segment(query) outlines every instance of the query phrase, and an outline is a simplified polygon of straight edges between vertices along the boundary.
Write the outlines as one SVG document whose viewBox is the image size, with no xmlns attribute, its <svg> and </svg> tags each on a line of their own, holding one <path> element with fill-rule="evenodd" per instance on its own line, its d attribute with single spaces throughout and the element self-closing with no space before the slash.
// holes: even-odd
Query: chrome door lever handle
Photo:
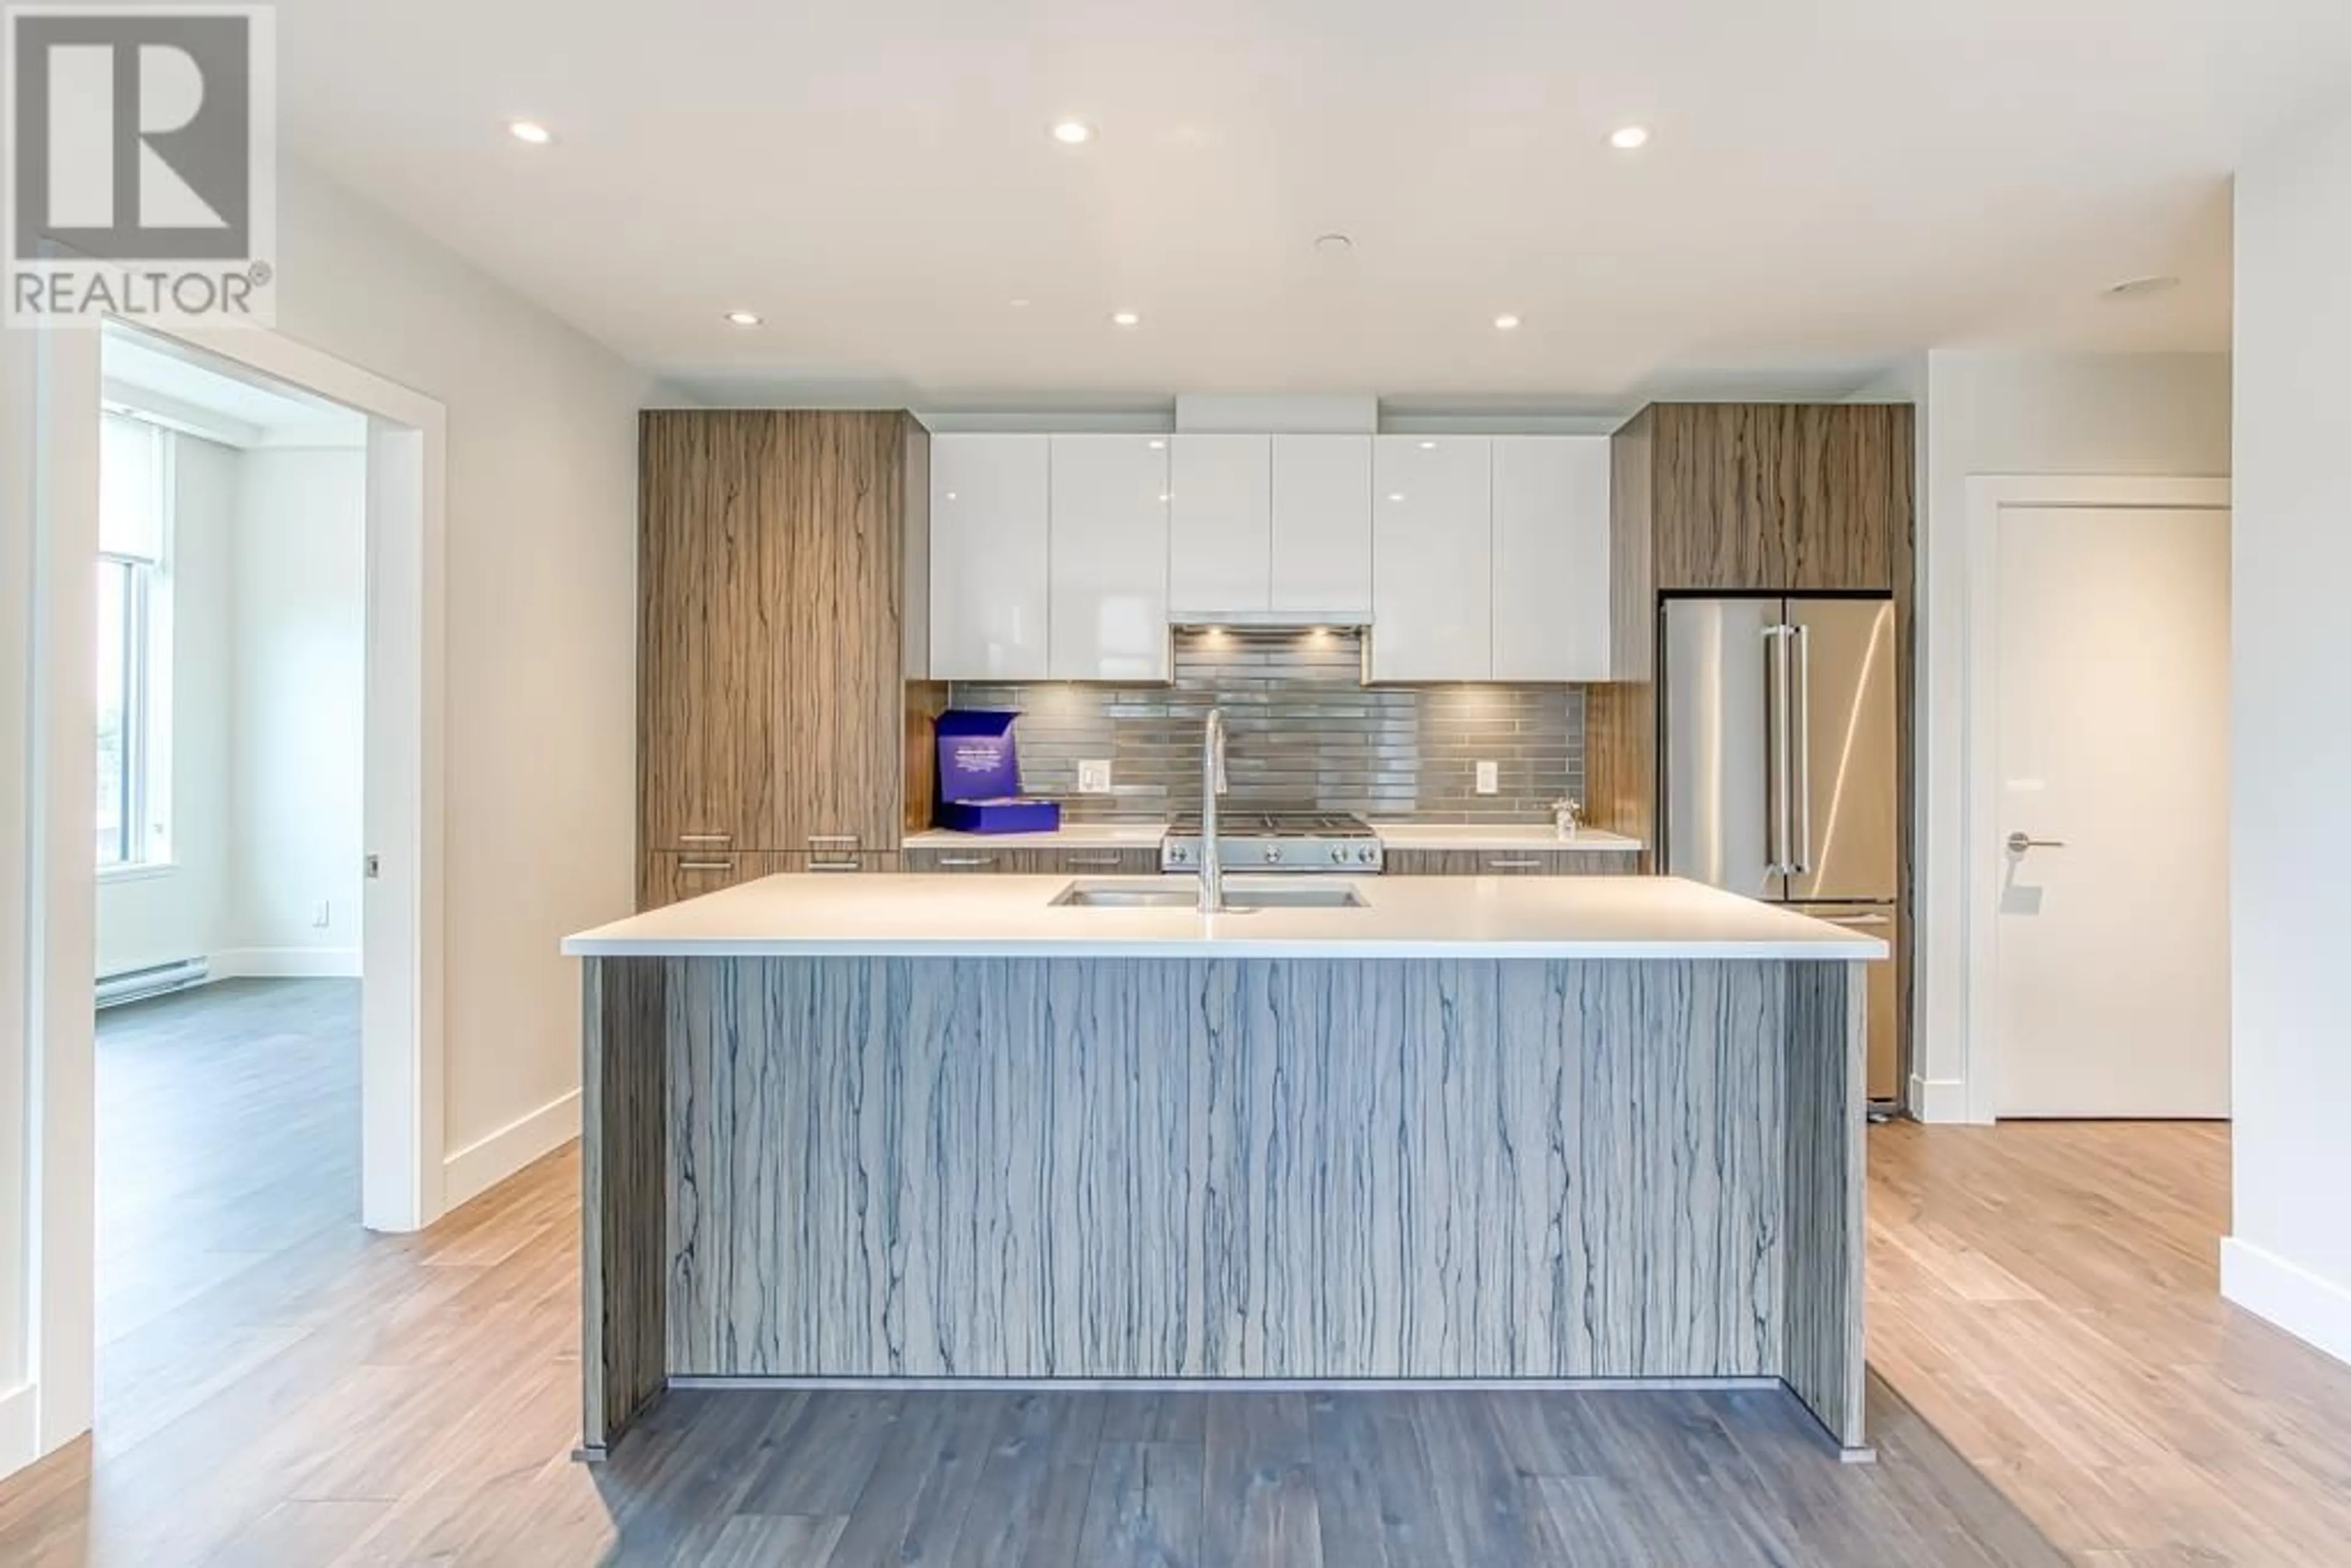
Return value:
<svg viewBox="0 0 2351 1568">
<path fill-rule="evenodd" d="M 2011 855 L 2021 856 L 2032 849 L 2042 848 L 2051 849 L 2066 847 L 2065 841 L 2036 839 L 2021 831 L 2010 833 L 2005 841 L 2006 850 Z"/>
</svg>

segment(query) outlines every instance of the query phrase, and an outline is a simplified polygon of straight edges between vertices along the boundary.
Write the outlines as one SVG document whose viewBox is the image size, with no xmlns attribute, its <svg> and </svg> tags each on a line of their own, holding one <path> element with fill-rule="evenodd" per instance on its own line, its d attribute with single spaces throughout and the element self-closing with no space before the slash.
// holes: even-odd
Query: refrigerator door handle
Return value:
<svg viewBox="0 0 2351 1568">
<path fill-rule="evenodd" d="M 1811 638 L 1808 628 L 1799 622 L 1791 628 L 1796 678 L 1796 717 L 1791 727 L 1792 738 L 1791 749 L 1798 763 L 1792 789 L 1798 815 L 1791 871 L 1792 874 L 1809 874 L 1813 865 L 1813 825 Z"/>
<path fill-rule="evenodd" d="M 1793 826 L 1792 744 L 1792 685 L 1789 646 L 1795 629 L 1784 622 L 1762 629 L 1767 646 L 1768 709 L 1770 716 L 1766 738 L 1767 873 L 1776 876 L 1790 874 L 1795 869 L 1792 862 Z"/>
</svg>

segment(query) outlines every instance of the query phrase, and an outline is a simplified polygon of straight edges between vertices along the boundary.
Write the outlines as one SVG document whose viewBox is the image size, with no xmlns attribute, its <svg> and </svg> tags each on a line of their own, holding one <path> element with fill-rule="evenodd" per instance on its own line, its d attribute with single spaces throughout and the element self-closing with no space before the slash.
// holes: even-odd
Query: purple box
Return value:
<svg viewBox="0 0 2351 1568">
<path fill-rule="evenodd" d="M 1020 798 L 1017 750 L 1013 731 L 1017 712 L 949 709 L 935 723 L 938 781 L 934 822 L 944 829 L 981 833 L 1038 832 L 1057 831 L 1061 821 L 1059 801 Z"/>
</svg>

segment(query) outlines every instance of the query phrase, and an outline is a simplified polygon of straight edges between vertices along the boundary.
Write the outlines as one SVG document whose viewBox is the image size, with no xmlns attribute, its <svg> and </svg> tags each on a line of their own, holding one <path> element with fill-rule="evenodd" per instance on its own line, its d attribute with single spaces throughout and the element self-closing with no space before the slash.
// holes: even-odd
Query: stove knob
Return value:
<svg viewBox="0 0 2351 1568">
<path fill-rule="evenodd" d="M 1281 858 L 1281 850 L 1278 844 L 1269 843 L 1264 848 L 1264 859 L 1268 864 L 1280 864 Z"/>
<path fill-rule="evenodd" d="M 1344 864 L 1346 858 L 1346 851 L 1343 845 L 1332 845 L 1329 853 L 1329 858 L 1335 863 Z"/>
<path fill-rule="evenodd" d="M 1190 849 L 1186 845 L 1170 846 L 1169 858 L 1173 863 L 1182 864 L 1188 862 L 1191 856 Z"/>
<path fill-rule="evenodd" d="M 1359 847 L 1356 852 L 1358 862 L 1366 864 L 1373 862 L 1378 852 L 1374 846 L 1367 844 Z"/>
</svg>

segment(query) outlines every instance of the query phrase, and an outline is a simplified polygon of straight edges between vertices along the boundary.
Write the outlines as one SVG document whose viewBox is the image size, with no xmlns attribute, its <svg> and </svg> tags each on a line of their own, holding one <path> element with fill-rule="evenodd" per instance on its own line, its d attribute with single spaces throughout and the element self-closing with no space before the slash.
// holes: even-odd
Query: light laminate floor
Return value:
<svg viewBox="0 0 2351 1568">
<path fill-rule="evenodd" d="M 1980 1129 L 1892 1125 L 1872 1133 L 1868 1346 L 1873 1367 L 2078 1562 L 2107 1564 L 2236 1563 L 2273 1568 L 2351 1563 L 2351 1370 L 2219 1298 L 2218 1244 L 2228 1225 L 2230 1130 L 2221 1124 L 2017 1124 Z"/>
<path fill-rule="evenodd" d="M 102 1387 L 98 1437 L 0 1486 L 0 1563 L 971 1563 L 1449 1564 L 2038 1563 L 2058 1560 L 2036 1531 L 1896 1400 L 1876 1397 L 1881 1465 L 1842 1467 L 1792 1400 L 1780 1394 L 1360 1395 L 679 1394 L 601 1469 L 577 1466 L 577 1150 L 554 1155 L 419 1237 L 370 1238 L 356 1226 L 356 993 L 308 986 L 225 986 L 108 1015 L 101 1046 Z"/>
</svg>

